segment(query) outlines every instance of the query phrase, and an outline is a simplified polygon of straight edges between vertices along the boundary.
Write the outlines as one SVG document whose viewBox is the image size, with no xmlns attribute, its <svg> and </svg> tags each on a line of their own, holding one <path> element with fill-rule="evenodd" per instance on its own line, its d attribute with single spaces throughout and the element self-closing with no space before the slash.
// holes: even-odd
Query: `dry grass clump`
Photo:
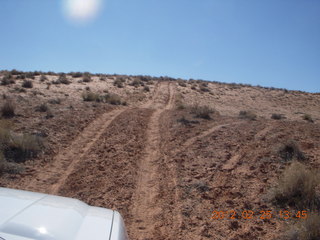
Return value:
<svg viewBox="0 0 320 240">
<path fill-rule="evenodd" d="M 278 183 L 274 188 L 271 193 L 271 200 L 277 205 L 285 207 L 294 207 L 302 209 L 312 208 L 316 203 L 316 188 L 319 183 L 319 174 L 315 171 L 309 169 L 303 164 L 299 162 L 294 161 L 285 169 Z"/>
<path fill-rule="evenodd" d="M 242 119 L 256 120 L 257 116 L 254 112 L 250 111 L 240 111 L 239 114 L 239 118 Z"/>
<path fill-rule="evenodd" d="M 11 137 L 8 148 L 5 150 L 5 154 L 6 158 L 13 160 L 15 162 L 24 162 L 26 159 L 36 157 L 41 150 L 43 146 L 43 142 L 41 137 L 28 134 L 11 134 Z"/>
<path fill-rule="evenodd" d="M 195 105 L 191 107 L 190 112 L 191 113 L 195 115 L 195 117 L 200 118 L 206 119 L 208 120 L 212 119 L 211 116 L 211 114 L 215 113 L 219 113 L 216 110 L 208 106 L 205 106 Z"/>
<path fill-rule="evenodd" d="M 287 162 L 293 160 L 298 160 L 302 161 L 306 159 L 306 158 L 305 154 L 301 151 L 297 143 L 293 140 L 289 140 L 285 142 L 285 143 L 278 147 L 278 154 L 284 162 Z"/>
<path fill-rule="evenodd" d="M 22 87 L 27 88 L 33 88 L 33 84 L 31 80 L 24 80 L 22 84 Z"/>
<path fill-rule="evenodd" d="M 316 240 L 320 239 L 320 216 L 319 212 L 310 212 L 312 213 L 308 213 L 308 217 L 304 220 L 300 220 L 299 223 L 298 223 L 291 227 L 289 231 L 285 232 L 281 238 L 281 240 Z"/>
<path fill-rule="evenodd" d="M 12 100 L 7 99 L 1 107 L 0 111 L 2 116 L 2 117 L 9 118 L 14 116 L 15 114 L 15 106 Z"/>
<path fill-rule="evenodd" d="M 283 114 L 280 114 L 274 113 L 271 115 L 271 119 L 278 120 L 284 119 L 285 118 Z"/>
<path fill-rule="evenodd" d="M 28 134 L 17 134 L 11 131 L 11 125 L 9 121 L 0 120 L 0 155 L 2 155 L 2 165 L 6 159 L 10 162 L 23 162 L 29 158 L 36 157 L 40 153 L 43 146 L 43 141 L 41 137 Z"/>
</svg>

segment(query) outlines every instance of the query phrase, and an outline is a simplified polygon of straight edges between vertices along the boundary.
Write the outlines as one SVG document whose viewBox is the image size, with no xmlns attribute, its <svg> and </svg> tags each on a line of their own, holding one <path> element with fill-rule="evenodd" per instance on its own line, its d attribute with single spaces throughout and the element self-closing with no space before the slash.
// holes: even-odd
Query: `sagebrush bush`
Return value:
<svg viewBox="0 0 320 240">
<path fill-rule="evenodd" d="M 43 146 L 43 140 L 41 137 L 28 134 L 16 134 L 11 131 L 11 126 L 10 122 L 5 121 L 1 120 L 0 123 L 0 151 L 7 160 L 13 162 L 23 162 L 29 158 L 36 157 L 41 150 Z"/>
<path fill-rule="evenodd" d="M 41 75 L 40 80 L 42 82 L 46 81 L 47 80 L 48 80 L 46 76 L 45 75 Z"/>
<path fill-rule="evenodd" d="M 293 160 L 298 160 L 302 161 L 306 159 L 306 158 L 305 154 L 301 151 L 297 143 L 293 140 L 288 140 L 282 144 L 278 147 L 278 154 L 281 158 L 283 161 L 287 162 Z"/>
<path fill-rule="evenodd" d="M 256 120 L 257 116 L 254 112 L 250 111 L 240 111 L 239 114 L 239 118 L 243 119 Z"/>
<path fill-rule="evenodd" d="M 149 86 L 144 86 L 144 91 L 146 92 L 150 92 L 150 90 Z"/>
<path fill-rule="evenodd" d="M 121 97 L 115 94 L 109 94 L 111 93 L 107 94 L 104 97 L 104 101 L 107 103 L 114 105 L 126 105 L 126 103 L 124 102 L 122 102 Z"/>
<path fill-rule="evenodd" d="M 65 84 L 67 85 L 71 83 L 68 79 L 66 75 L 62 74 L 63 75 L 60 75 L 57 81 L 60 83 Z"/>
<path fill-rule="evenodd" d="M 27 88 L 33 88 L 33 84 L 31 80 L 24 80 L 22 84 L 22 87 Z"/>
<path fill-rule="evenodd" d="M 99 102 L 100 100 L 101 99 L 99 94 L 91 92 L 92 91 L 87 91 L 83 93 L 82 92 L 82 97 L 84 101 L 94 101 Z"/>
<path fill-rule="evenodd" d="M 272 201 L 277 205 L 294 207 L 303 209 L 312 208 L 316 202 L 316 188 L 319 183 L 319 176 L 317 172 L 309 169 L 303 164 L 297 161 L 293 161 L 285 170 L 279 180 L 278 184 L 272 190 Z"/>
<path fill-rule="evenodd" d="M 36 107 L 36 111 L 41 112 L 47 112 L 49 109 L 47 105 L 48 104 L 42 103 L 44 104 L 40 104 L 40 105 Z"/>
<path fill-rule="evenodd" d="M 304 114 L 302 118 L 307 121 L 312 123 L 315 121 L 311 118 L 313 117 L 309 114 Z"/>
<path fill-rule="evenodd" d="M 2 104 L 0 111 L 1 109 L 1 114 L 2 116 L 7 118 L 12 117 L 15 115 L 15 105 L 12 100 L 9 99 L 5 101 L 3 105 Z"/>
<path fill-rule="evenodd" d="M 2 78 L 1 83 L 1 85 L 5 85 L 14 84 L 15 82 L 15 81 L 11 75 L 6 75 Z"/>
<path fill-rule="evenodd" d="M 274 113 L 271 115 L 271 119 L 278 120 L 280 120 L 284 118 L 283 114 L 280 114 Z"/>
<path fill-rule="evenodd" d="M 178 82 L 179 86 L 184 87 L 186 87 L 187 86 L 185 82 L 184 81 L 180 81 Z"/>
<path fill-rule="evenodd" d="M 136 87 L 136 88 L 140 86 L 140 85 L 143 86 L 144 84 L 141 80 L 137 79 L 134 79 L 129 85 Z"/>
<path fill-rule="evenodd" d="M 120 79 L 116 79 L 115 81 L 114 79 L 113 85 L 118 87 L 119 88 L 123 88 L 124 87 L 123 82 L 124 81 Z"/>
<path fill-rule="evenodd" d="M 202 86 L 201 85 L 199 89 L 203 92 L 210 92 L 210 89 L 206 87 Z"/>
<path fill-rule="evenodd" d="M 92 81 L 91 76 L 86 74 L 85 76 L 84 74 L 82 81 L 85 82 L 91 82 Z"/>
<path fill-rule="evenodd" d="M 195 117 L 199 118 L 208 119 L 208 120 L 211 119 L 211 114 L 217 112 L 216 110 L 208 106 L 205 106 L 195 105 L 191 107 L 190 112 L 191 113 L 195 115 Z"/>
</svg>

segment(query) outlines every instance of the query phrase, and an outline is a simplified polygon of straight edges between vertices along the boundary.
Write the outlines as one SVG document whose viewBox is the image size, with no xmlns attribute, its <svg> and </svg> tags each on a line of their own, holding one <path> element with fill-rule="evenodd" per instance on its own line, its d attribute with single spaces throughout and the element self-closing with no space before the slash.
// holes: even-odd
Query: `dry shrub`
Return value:
<svg viewBox="0 0 320 240">
<path fill-rule="evenodd" d="M 46 76 L 45 75 L 41 75 L 40 80 L 42 82 L 46 81 L 47 80 L 48 80 Z"/>
<path fill-rule="evenodd" d="M 60 83 L 65 84 L 67 85 L 71 83 L 67 78 L 66 75 L 62 74 L 63 75 L 60 75 L 57 81 Z"/>
<path fill-rule="evenodd" d="M 277 185 L 272 189 L 271 198 L 273 202 L 277 205 L 294 207 L 302 209 L 311 208 L 316 204 L 316 188 L 319 183 L 319 176 L 317 172 L 309 169 L 303 164 L 294 160 L 284 171 Z"/>
<path fill-rule="evenodd" d="M 36 157 L 41 150 L 43 146 L 43 141 L 41 137 L 28 134 L 11 134 L 10 141 L 7 148 L 4 150 L 5 156 L 6 158 L 15 162 L 24 162 L 26 159 Z"/>
<path fill-rule="evenodd" d="M 144 83 L 139 79 L 134 79 L 129 85 L 136 87 L 136 88 L 140 86 L 144 86 Z"/>
<path fill-rule="evenodd" d="M 48 103 L 53 104 L 61 104 L 61 99 L 59 98 L 55 98 L 57 99 L 52 99 L 48 100 Z"/>
<path fill-rule="evenodd" d="M 287 162 L 293 160 L 300 160 L 302 161 L 306 159 L 306 158 L 305 154 L 301 151 L 297 143 L 293 140 L 288 140 L 278 148 L 278 154 L 281 158 L 283 161 Z"/>
<path fill-rule="evenodd" d="M 43 141 L 41 137 L 28 134 L 16 134 L 11 131 L 11 126 L 12 124 L 8 121 L 0 120 L 0 154 L 3 154 L 3 158 L 7 159 L 10 162 L 22 162 L 29 158 L 36 157 L 41 150 L 43 146 Z M 2 159 L 2 163 L 6 160 Z M 10 165 L 11 168 L 15 165 Z"/>
<path fill-rule="evenodd" d="M 257 116 L 254 112 L 250 111 L 240 111 L 239 114 L 239 118 L 243 119 L 256 120 Z"/>
<path fill-rule="evenodd" d="M 119 88 L 123 88 L 124 87 L 123 82 L 124 84 L 124 80 L 120 78 L 115 80 L 114 79 L 113 85 L 118 87 Z"/>
<path fill-rule="evenodd" d="M 24 170 L 24 168 L 18 164 L 13 162 L 7 162 L 2 152 L 0 152 L 0 175 L 4 173 L 15 174 L 19 173 Z"/>
<path fill-rule="evenodd" d="M 201 86 L 199 87 L 200 91 L 205 92 L 210 92 L 210 89 L 209 88 L 204 86 Z"/>
<path fill-rule="evenodd" d="M 313 117 L 309 114 L 305 114 L 302 116 L 303 120 L 313 123 L 315 121 L 311 118 Z"/>
<path fill-rule="evenodd" d="M 186 87 L 187 86 L 185 82 L 182 80 L 180 81 L 178 81 L 179 86 L 184 87 Z"/>
<path fill-rule="evenodd" d="M 1 83 L 1 85 L 5 85 L 14 84 L 15 82 L 15 81 L 11 75 L 6 75 L 2 78 Z"/>
<path fill-rule="evenodd" d="M 82 80 L 84 81 L 82 82 L 91 82 L 92 80 L 90 75 L 86 74 L 84 75 Z"/>
<path fill-rule="evenodd" d="M 150 92 L 150 90 L 149 86 L 144 86 L 144 91 L 146 92 Z"/>
<path fill-rule="evenodd" d="M 291 226 L 289 230 L 285 232 L 281 238 L 281 240 L 319 240 L 320 238 L 320 217 L 319 212 L 310 212 L 312 213 L 308 213 L 308 215 L 307 219 L 301 220 L 296 224 L 292 226 Z"/>
<path fill-rule="evenodd" d="M 36 106 L 35 110 L 38 112 L 47 112 L 49 109 L 47 105 L 48 104 L 43 103 L 43 104 L 38 105 L 40 106 Z"/>
<path fill-rule="evenodd" d="M 31 80 L 24 80 L 22 84 L 22 87 L 27 88 L 33 88 L 33 84 Z"/>
<path fill-rule="evenodd" d="M 86 101 L 93 101 L 100 102 L 101 99 L 99 94 L 91 92 L 92 91 L 87 91 L 83 93 L 82 96 L 83 100 Z"/>
<path fill-rule="evenodd" d="M 215 113 L 219 113 L 216 110 L 208 106 L 205 106 L 195 105 L 191 107 L 190 112 L 191 113 L 195 115 L 195 117 L 200 118 L 206 119 L 210 120 L 211 118 L 211 114 Z"/>
<path fill-rule="evenodd" d="M 15 106 L 13 102 L 13 101 L 8 99 L 8 100 L 5 101 L 3 105 L 2 104 L 0 111 L 1 109 L 1 115 L 4 117 L 9 118 L 14 116 L 15 114 Z"/>
<path fill-rule="evenodd" d="M 121 97 L 115 94 L 109 94 L 111 93 L 107 94 L 104 97 L 104 101 L 107 103 L 114 105 L 126 105 L 126 102 L 123 102 L 121 99 Z"/>
<path fill-rule="evenodd" d="M 271 119 L 278 120 L 284 119 L 285 118 L 283 114 L 280 114 L 274 113 L 271 115 Z"/>
</svg>

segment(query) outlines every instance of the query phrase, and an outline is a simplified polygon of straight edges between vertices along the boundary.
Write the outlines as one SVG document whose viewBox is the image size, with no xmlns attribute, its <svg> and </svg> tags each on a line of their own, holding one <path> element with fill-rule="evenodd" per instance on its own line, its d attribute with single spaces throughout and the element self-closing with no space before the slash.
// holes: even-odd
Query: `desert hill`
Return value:
<svg viewBox="0 0 320 240">
<path fill-rule="evenodd" d="M 123 215 L 130 239 L 191 239 L 292 239 L 295 235 L 302 239 L 314 236 L 319 237 L 319 179 L 318 172 L 320 165 L 320 94 L 236 84 L 229 84 L 196 80 L 186 80 L 161 77 L 113 75 L 84 73 L 22 72 L 13 70 L 0 72 L 0 151 L 0 186 L 41 192 L 76 198 L 89 204 L 118 210 Z M 306 211 L 308 218 L 304 219 L 302 211 Z"/>
</svg>

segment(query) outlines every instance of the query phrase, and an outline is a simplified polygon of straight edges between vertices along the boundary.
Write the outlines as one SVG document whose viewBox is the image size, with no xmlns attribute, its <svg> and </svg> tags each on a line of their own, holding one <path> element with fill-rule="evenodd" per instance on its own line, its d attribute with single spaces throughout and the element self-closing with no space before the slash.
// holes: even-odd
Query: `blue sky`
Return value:
<svg viewBox="0 0 320 240">
<path fill-rule="evenodd" d="M 80 10 L 85 12 L 91 6 L 66 11 L 66 4 L 79 2 L 83 0 L 0 0 L 0 69 L 15 69 L 27 71 L 37 70 L 62 72 L 79 71 L 89 71 L 95 73 L 162 76 L 189 79 L 188 78 L 243 83 L 315 92 L 320 92 L 320 0 L 133 0 L 106 0 L 97 6 L 98 11 L 93 10 L 80 16 L 73 16 Z M 84 0 L 94 3 L 100 0 Z"/>
</svg>

